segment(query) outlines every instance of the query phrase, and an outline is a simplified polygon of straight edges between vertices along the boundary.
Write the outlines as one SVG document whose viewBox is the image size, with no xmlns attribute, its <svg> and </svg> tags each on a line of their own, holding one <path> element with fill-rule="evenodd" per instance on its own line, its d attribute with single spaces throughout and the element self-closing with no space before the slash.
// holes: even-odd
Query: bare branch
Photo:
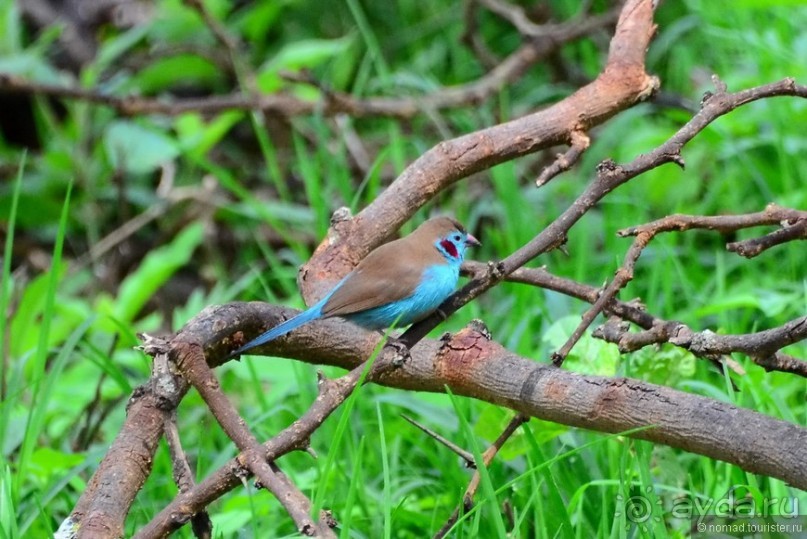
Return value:
<svg viewBox="0 0 807 539">
<path fill-rule="evenodd" d="M 652 0 L 631 0 L 624 5 L 611 45 L 607 65 L 598 78 L 559 103 L 530 115 L 440 143 L 415 161 L 377 198 L 353 219 L 333 227 L 312 258 L 304 267 L 298 280 L 304 296 L 308 301 L 320 297 L 355 266 L 368 252 L 386 240 L 421 207 L 438 193 L 460 179 L 503 162 L 566 142 L 573 131 L 587 130 L 651 95 L 658 86 L 658 80 L 644 73 L 644 56 L 654 30 Z M 603 184 L 603 192 L 587 206 L 578 205 L 556 221 L 554 228 L 537 242 L 523 248 L 508 263 L 505 274 L 553 246 L 561 244 L 566 231 L 580 217 L 571 218 L 571 214 L 582 214 L 608 191 Z M 495 284 L 495 280 L 469 284 L 447 307 L 451 314 L 460 306 Z M 438 317 L 432 317 L 415 326 L 421 337 L 439 322 Z M 406 338 L 414 338 L 415 334 L 410 330 Z"/>
<path fill-rule="evenodd" d="M 802 220 L 762 237 L 727 244 L 727 249 L 740 255 L 747 258 L 752 258 L 773 247 L 784 243 L 796 240 L 807 240 L 807 212 L 801 212 L 806 215 Z"/>
<path fill-rule="evenodd" d="M 708 331 L 697 333 L 681 322 L 664 320 L 647 312 L 644 306 L 635 301 L 623 302 L 612 298 L 601 310 L 619 319 L 631 322 L 645 330 L 637 333 L 630 332 L 627 325 L 610 322 L 595 330 L 594 336 L 616 344 L 622 354 L 635 351 L 646 346 L 668 342 L 688 350 L 698 357 L 712 360 L 724 354 L 737 352 L 746 354 L 757 364 L 770 371 L 775 370 L 807 377 L 807 363 L 777 351 L 792 343 L 805 340 L 800 318 L 772 331 L 740 336 L 720 335 Z M 595 305 L 603 296 L 601 289 L 553 275 L 542 268 L 520 268 L 507 277 L 507 281 L 533 285 L 567 295 Z M 472 275 L 487 271 L 488 266 L 479 262 L 470 261 L 463 263 L 463 271 Z M 704 343 L 720 343 L 715 346 L 705 346 Z M 694 340 L 698 343 L 694 348 L 690 345 Z M 738 339 L 749 336 L 748 340 Z"/>
<path fill-rule="evenodd" d="M 536 186 L 541 187 L 547 184 L 555 177 L 561 173 L 566 171 L 576 164 L 590 145 L 590 139 L 586 133 L 582 131 L 573 131 L 570 136 L 570 148 L 563 154 L 557 155 L 556 160 L 549 166 L 544 169 L 536 180 Z"/>
<path fill-rule="evenodd" d="M 699 216 L 676 214 L 645 224 L 624 229 L 617 232 L 620 237 L 633 236 L 638 236 L 643 233 L 653 235 L 674 231 L 685 231 L 695 229 L 705 229 L 728 233 L 747 228 L 766 225 L 779 225 L 783 224 L 789 228 L 794 224 L 807 220 L 807 211 L 802 211 L 781 207 L 775 204 L 769 204 L 763 211 L 754 213 L 737 215 Z"/>
<path fill-rule="evenodd" d="M 0 91 L 33 94 L 84 101 L 113 108 L 123 116 L 158 114 L 174 116 L 189 112 L 197 112 L 210 115 L 229 110 L 254 110 L 285 117 L 315 114 L 330 116 L 346 113 L 354 117 L 386 116 L 406 119 L 425 112 L 478 103 L 499 91 L 503 86 L 518 79 L 533 65 L 550 55 L 564 44 L 613 23 L 617 12 L 610 13 L 589 18 L 574 25 L 558 25 L 547 30 L 547 39 L 525 43 L 480 79 L 464 84 L 439 90 L 430 95 L 407 97 L 381 97 L 357 99 L 347 94 L 331 90 L 323 93 L 321 102 L 302 100 L 289 93 L 261 94 L 251 92 L 193 98 L 152 99 L 135 96 L 115 96 L 95 90 L 41 83 L 24 79 L 10 74 L 0 73 Z M 237 40 L 207 11 L 199 0 L 184 0 L 187 4 L 199 11 L 212 32 L 228 51 L 232 62 L 239 64 Z M 244 71 L 243 66 L 235 65 L 236 71 Z"/>
<path fill-rule="evenodd" d="M 465 492 L 460 507 L 456 508 L 451 515 L 440 529 L 434 536 L 435 539 L 441 539 L 447 535 L 459 518 L 460 514 L 467 512 L 473 507 L 473 498 L 479 486 L 481 479 L 481 473 L 477 470 L 473 475 Z M 518 413 L 508 424 L 490 447 L 483 453 L 482 458 L 484 466 L 489 466 L 493 459 L 501 448 L 520 426 L 530 419 Z"/>
<path fill-rule="evenodd" d="M 448 299 L 440 308 L 443 315 L 449 315 L 496 284 L 502 279 L 537 256 L 563 244 L 569 229 L 607 194 L 644 172 L 665 163 L 682 163 L 680 152 L 681 148 L 712 121 L 738 107 L 758 99 L 786 95 L 807 97 L 807 87 L 796 85 L 792 78 L 732 94 L 723 92 L 710 96 L 699 113 L 661 146 L 638 157 L 632 162 L 622 167 L 609 160 L 599 166 L 596 178 L 569 208 L 539 233 L 535 238 L 505 259 L 485 274 L 476 278 Z M 411 327 L 402 337 L 402 341 L 411 344 L 424 336 L 442 321 L 442 316 L 432 315 Z M 354 221 L 362 218 L 360 213 Z M 384 193 L 376 201 L 384 198 Z"/>
<path fill-rule="evenodd" d="M 303 416 L 265 443 L 262 447 L 266 460 L 273 461 L 293 450 L 302 449 L 308 445 L 308 439 L 313 433 L 344 401 L 355 389 L 365 368 L 362 362 L 346 375 L 336 380 L 329 380 L 321 376 L 318 385 L 318 396 Z M 135 538 L 142 539 L 162 537 L 184 524 L 194 512 L 202 509 L 222 495 L 240 484 L 245 456 L 242 454 L 228 462 L 194 488 L 181 494 L 141 529 Z M 320 521 L 331 527 L 336 525 L 329 515 L 320 515 Z"/>
<path fill-rule="evenodd" d="M 248 468 L 257 478 L 261 485 L 271 491 L 293 519 L 301 534 L 310 536 L 335 537 L 329 527 L 313 522 L 309 515 L 311 504 L 304 494 L 286 479 L 281 474 L 275 465 L 266 461 L 265 452 L 257 440 L 251 433 L 238 413 L 221 390 L 218 382 L 212 370 L 207 364 L 201 347 L 184 341 L 180 338 L 172 342 L 172 352 L 176 360 L 177 366 L 186 378 L 198 391 L 223 429 L 244 454 L 244 460 Z"/>
<path fill-rule="evenodd" d="M 459 446 L 425 426 L 416 421 L 412 418 L 404 414 L 400 414 L 404 419 L 443 445 L 462 458 L 465 462 L 467 467 L 472 468 L 476 467 L 472 453 L 463 449 Z"/>
<path fill-rule="evenodd" d="M 176 410 L 173 410 L 170 419 L 166 422 L 164 434 L 171 456 L 174 480 L 182 494 L 194 488 L 195 483 L 187 456 L 182 448 L 176 421 Z M 202 509 L 190 516 L 193 531 L 195 536 L 200 539 L 208 539 L 212 537 L 212 523 L 206 510 Z"/>
<path fill-rule="evenodd" d="M 675 215 L 663 218 L 652 223 L 618 232 L 623 236 L 630 234 L 636 237 L 614 279 L 605 289 L 597 300 L 583 316 L 579 325 L 561 348 L 551 356 L 554 364 L 560 366 L 570 351 L 599 313 L 615 298 L 617 293 L 633 278 L 635 265 L 642 252 L 657 235 L 663 232 L 688 230 L 694 228 L 716 229 L 724 232 L 733 231 L 745 227 L 776 223 L 803 218 L 802 223 L 807 223 L 807 213 L 790 210 L 770 204 L 763 212 L 748 215 L 707 217 L 699 216 Z M 655 324 L 653 328 L 643 335 L 630 337 L 633 346 L 667 341 L 685 347 L 701 357 L 713 357 L 717 354 L 728 353 L 724 350 L 719 350 L 713 345 L 694 346 L 690 338 L 682 335 L 692 335 L 691 330 L 680 324 L 671 329 L 668 324 Z M 761 357 L 768 358 L 779 349 L 794 342 L 792 332 L 785 332 L 786 339 L 779 339 L 773 349 L 768 345 L 761 354 L 759 349 L 749 353 L 748 348 L 733 347 L 727 351 L 744 351 L 756 361 Z M 712 340 L 702 338 L 707 333 L 703 333 L 697 343 Z M 794 363 L 788 363 L 789 370 L 793 368 Z M 759 337 L 753 341 L 760 346 Z M 796 340 L 802 340 L 796 335 Z"/>
</svg>

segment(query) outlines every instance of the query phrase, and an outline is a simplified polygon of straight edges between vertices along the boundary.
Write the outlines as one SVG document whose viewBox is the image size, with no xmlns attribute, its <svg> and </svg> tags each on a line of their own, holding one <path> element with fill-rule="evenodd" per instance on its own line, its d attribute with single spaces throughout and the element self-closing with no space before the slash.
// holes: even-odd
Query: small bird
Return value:
<svg viewBox="0 0 807 539">
<path fill-rule="evenodd" d="M 371 252 L 320 301 L 305 311 L 267 331 L 230 354 L 235 356 L 271 341 L 311 321 L 339 316 L 367 329 L 377 330 L 393 326 L 402 327 L 421 320 L 436 310 L 439 306 L 456 288 L 461 264 L 468 246 L 480 246 L 480 242 L 453 218 L 443 216 L 428 220 L 409 235 L 380 246 Z"/>
</svg>

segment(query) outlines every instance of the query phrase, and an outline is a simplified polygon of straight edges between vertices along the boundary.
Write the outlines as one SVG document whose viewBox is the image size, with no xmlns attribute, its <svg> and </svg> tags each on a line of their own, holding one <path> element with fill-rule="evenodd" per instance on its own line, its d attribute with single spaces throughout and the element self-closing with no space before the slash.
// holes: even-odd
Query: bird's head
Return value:
<svg viewBox="0 0 807 539">
<path fill-rule="evenodd" d="M 463 226 L 453 218 L 447 217 L 437 217 L 425 222 L 416 232 L 429 238 L 438 251 L 450 262 L 460 263 L 463 261 L 466 249 L 470 246 L 479 246 L 481 244 L 474 236 L 467 232 Z"/>
</svg>

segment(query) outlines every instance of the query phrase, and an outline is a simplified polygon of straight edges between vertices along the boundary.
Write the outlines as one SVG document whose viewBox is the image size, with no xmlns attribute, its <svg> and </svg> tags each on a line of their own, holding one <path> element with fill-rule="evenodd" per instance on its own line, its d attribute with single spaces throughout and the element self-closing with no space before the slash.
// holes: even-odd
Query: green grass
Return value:
<svg viewBox="0 0 807 539">
<path fill-rule="evenodd" d="M 108 110 L 77 102 L 34 101 L 32 118 L 42 147 L 26 152 L 0 137 L 0 168 L 17 172 L 0 185 L 0 227 L 5 234 L 0 294 L 0 342 L 6 386 L 0 410 L 0 537 L 49 536 L 69 513 L 122 422 L 129 393 L 148 378 L 150 361 L 134 349 L 137 332 L 169 333 L 210 304 L 255 299 L 302 307 L 296 284 L 297 267 L 308 258 L 327 229 L 331 213 L 341 205 L 359 211 L 411 162 L 446 136 L 459 135 L 539 109 L 575 90 L 541 65 L 481 105 L 398 121 L 381 118 L 348 119 L 371 158 L 368 171 L 355 170 L 340 126 L 319 114 L 283 122 L 243 113 L 118 119 Z M 774 498 L 807 503 L 807 496 L 778 480 L 749 474 L 734 466 L 659 445 L 532 420 L 519 430 L 485 471 L 476 506 L 455 525 L 450 537 L 498 537 L 515 525 L 519 537 L 686 537 L 692 522 L 673 511 L 685 501 L 716 501 L 735 488 L 758 503 Z M 471 475 L 458 457 L 399 417 L 405 412 L 478 456 L 509 421 L 511 412 L 467 398 L 392 390 L 371 385 L 360 388 L 311 438 L 317 459 L 300 452 L 283 457 L 279 465 L 318 506 L 330 509 L 340 523 L 339 537 L 422 537 L 438 530 L 460 501 Z M 612 277 L 631 241 L 615 235 L 616 230 L 678 212 L 707 215 L 758 211 L 770 202 L 805 209 L 805 101 L 783 97 L 752 104 L 718 120 L 684 149 L 687 170 L 665 165 L 614 191 L 569 233 L 568 256 L 555 251 L 532 263 L 596 287 Z M 413 95 L 476 79 L 485 71 L 458 39 L 463 29 L 462 9 L 454 2 L 420 3 L 403 0 L 395 5 L 347 1 L 312 19 L 312 4 L 209 2 L 223 22 L 247 40 L 244 60 L 265 84 L 282 84 L 277 70 L 307 68 L 328 86 L 357 95 Z M 659 236 L 639 260 L 636 276 L 620 298 L 641 297 L 652 313 L 702 329 L 739 334 L 773 327 L 807 312 L 803 246 L 786 245 L 747 261 L 725 251 L 726 238 L 705 230 Z M 659 32 L 649 51 L 648 69 L 661 77 L 663 89 L 697 103 L 715 72 L 733 91 L 791 76 L 805 81 L 807 8 L 787 1 L 763 9 L 748 1 L 731 10 L 711 1 L 664 2 L 658 14 Z M 576 168 L 538 191 L 533 184 L 541 162 L 536 155 L 501 165 L 454 185 L 414 218 L 407 231 L 433 211 L 451 212 L 477 232 L 485 246 L 473 254 L 479 260 L 501 259 L 558 216 L 594 176 L 596 164 L 609 156 L 624 163 L 665 140 L 690 117 L 688 113 L 647 103 L 619 115 L 592 133 L 593 145 Z M 620 357 L 612 346 L 584 337 L 565 366 L 579 372 L 632 377 L 721 400 L 807 426 L 806 382 L 789 375 L 765 372 L 742 355 L 734 355 L 748 375 L 732 377 L 738 390 L 706 363 L 668 345 Z M 434 332 L 458 330 L 472 318 L 483 318 L 498 341 L 517 353 L 545 363 L 587 306 L 581 302 L 530 287 L 504 283 L 464 308 Z M 147 73 L 119 69 L 126 58 L 173 42 L 215 48 L 202 22 L 176 0 L 157 1 L 158 20 L 145 28 L 103 36 L 100 59 L 78 76 L 81 82 L 159 95 L 174 87 L 176 64 L 155 62 Z M 277 358 L 250 358 L 218 369 L 223 386 L 258 437 L 268 438 L 302 414 L 317 395 L 316 367 Z M 294 537 L 294 526 L 269 494 L 249 487 L 233 491 L 209 508 L 219 537 Z M 179 408 L 180 433 L 198 478 L 206 477 L 236 452 L 193 391 Z M 0 26 L 12 29 L 0 43 L 0 69 L 52 81 L 61 76 L 44 53 L 56 35 L 25 36 L 16 8 L 0 0 Z M 214 192 L 167 205 L 164 213 L 102 258 L 79 267 L 77 261 L 96 242 L 136 215 L 166 201 L 157 189 L 169 173 L 174 194 L 200 190 L 204 178 L 215 183 Z M 175 496 L 168 452 L 163 446 L 125 525 L 128 537 Z M 592 76 L 601 68 L 603 37 L 565 46 L 558 59 Z M 479 27 L 493 52 L 503 57 L 518 46 L 519 38 L 500 18 L 482 12 Z M 202 92 L 225 92 L 228 81 L 200 67 L 192 85 Z M 550 3 L 565 18 L 576 12 L 579 2 L 557 0 Z M 175 156 L 173 172 L 157 168 L 166 151 Z M 807 357 L 804 343 L 787 348 L 796 357 Z M 313 90 L 297 85 L 289 90 L 307 98 Z M 321 368 L 329 378 L 344 374 L 337 368 Z"/>
</svg>

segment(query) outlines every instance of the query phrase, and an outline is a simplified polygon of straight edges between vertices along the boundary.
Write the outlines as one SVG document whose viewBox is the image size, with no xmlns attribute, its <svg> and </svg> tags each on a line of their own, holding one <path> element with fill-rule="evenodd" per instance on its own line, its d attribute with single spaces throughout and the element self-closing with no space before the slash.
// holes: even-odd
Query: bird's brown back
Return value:
<svg viewBox="0 0 807 539">
<path fill-rule="evenodd" d="M 445 259 L 435 246 L 436 241 L 456 230 L 463 231 L 462 226 L 451 217 L 439 217 L 427 221 L 406 237 L 382 245 L 367 255 L 345 281 L 333 294 L 323 307 L 322 312 L 323 317 L 341 316 L 374 308 L 409 297 L 420 283 L 424 270 L 433 265 L 446 263 Z"/>
</svg>

